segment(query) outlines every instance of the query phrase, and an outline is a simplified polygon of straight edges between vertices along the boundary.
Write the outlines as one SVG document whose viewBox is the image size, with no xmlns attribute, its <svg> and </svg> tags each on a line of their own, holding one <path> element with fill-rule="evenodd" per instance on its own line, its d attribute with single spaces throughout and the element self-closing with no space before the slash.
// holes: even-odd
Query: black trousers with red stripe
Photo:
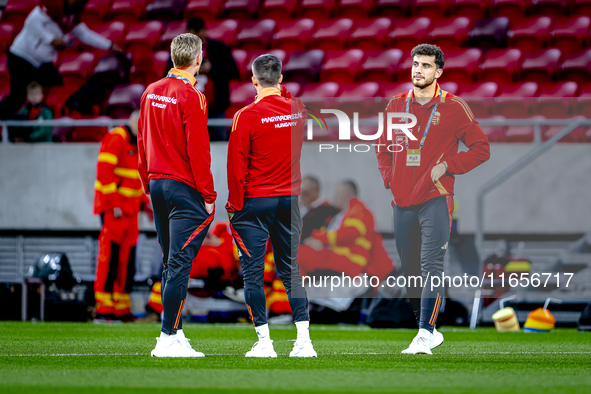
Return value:
<svg viewBox="0 0 591 394">
<path fill-rule="evenodd" d="M 213 219 L 213 212 L 210 216 L 206 211 L 204 198 L 197 190 L 181 182 L 168 179 L 150 180 L 150 190 L 154 212 L 154 220 L 159 242 L 163 251 L 162 297 L 163 311 L 162 332 L 171 335 L 176 334 L 177 330 L 182 328 L 182 313 L 187 293 L 188 282 L 193 260 L 197 255 Z"/>
<path fill-rule="evenodd" d="M 449 196 L 439 196 L 418 205 L 403 208 L 394 205 L 394 228 L 396 245 L 405 277 L 407 292 L 420 328 L 433 331 L 444 296 L 444 287 L 441 280 L 433 282 L 432 277 L 443 277 L 444 258 L 448 245 L 451 226 L 451 217 L 453 213 L 453 198 Z"/>
</svg>

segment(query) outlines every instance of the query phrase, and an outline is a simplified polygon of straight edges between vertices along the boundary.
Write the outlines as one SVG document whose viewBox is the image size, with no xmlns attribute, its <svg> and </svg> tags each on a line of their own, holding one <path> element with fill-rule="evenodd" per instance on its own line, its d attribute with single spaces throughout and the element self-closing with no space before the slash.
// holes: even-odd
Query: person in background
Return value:
<svg viewBox="0 0 591 394">
<path fill-rule="evenodd" d="M 340 210 L 334 207 L 326 200 L 320 200 L 320 183 L 316 177 L 308 175 L 303 178 L 301 187 L 300 206 L 300 210 L 302 217 L 302 225 L 301 240 L 306 239 L 312 235 L 312 231 L 317 230 L 328 223 Z"/>
<path fill-rule="evenodd" d="M 48 120 L 53 119 L 53 111 L 45 105 L 44 100 L 43 90 L 41 85 L 34 80 L 27 87 L 27 100 L 25 104 L 20 110 L 15 118 L 18 120 Z M 53 130 L 52 126 L 36 126 L 32 127 L 14 127 L 10 128 L 10 138 L 11 142 L 23 141 L 26 142 L 52 142 Z"/>
<path fill-rule="evenodd" d="M 25 20 L 24 27 L 16 37 L 8 52 L 7 63 L 10 79 L 11 92 L 0 103 L 0 119 L 9 119 L 21 108 L 26 99 L 26 88 L 32 81 L 36 81 L 44 87 L 62 85 L 62 79 L 54 63 L 58 52 L 72 45 L 71 36 L 77 37 L 81 42 L 90 46 L 105 50 L 110 49 L 117 52 L 123 52 L 120 47 L 88 28 L 85 23 L 80 22 L 79 14 L 84 8 L 88 0 L 40 0 L 39 5 L 34 8 Z"/>
</svg>

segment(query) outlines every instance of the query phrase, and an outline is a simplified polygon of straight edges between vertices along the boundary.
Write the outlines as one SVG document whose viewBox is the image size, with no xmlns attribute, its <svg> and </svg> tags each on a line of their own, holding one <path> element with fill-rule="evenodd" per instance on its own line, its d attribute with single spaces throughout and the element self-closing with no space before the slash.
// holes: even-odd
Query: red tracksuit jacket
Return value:
<svg viewBox="0 0 591 394">
<path fill-rule="evenodd" d="M 185 183 L 200 192 L 207 203 L 213 203 L 216 198 L 211 170 L 211 159 L 209 135 L 207 128 L 207 106 L 205 96 L 195 87 L 196 79 L 186 71 L 172 68 L 166 77 L 148 86 L 141 99 L 141 113 L 138 126 L 139 171 L 145 191 L 149 194 L 149 179 L 171 179 Z"/>
<path fill-rule="evenodd" d="M 303 103 L 299 99 L 282 97 L 280 91 L 274 88 L 265 88 L 260 93 L 256 100 L 236 113 L 234 117 L 231 135 L 229 140 L 227 173 L 229 190 L 229 196 L 226 208 L 229 212 L 242 209 L 245 198 L 299 195 L 301 182 L 300 161 L 305 120 L 305 111 Z"/>
<path fill-rule="evenodd" d="M 435 104 L 439 103 L 421 151 L 420 167 L 406 166 L 407 152 L 405 145 L 405 136 L 402 131 L 395 131 L 392 136 L 394 141 L 388 141 L 386 131 L 379 140 L 379 144 L 398 144 L 403 147 L 402 151 L 396 153 L 396 146 L 391 153 L 385 146 L 375 146 L 379 167 L 385 186 L 392 191 L 394 204 L 400 207 L 414 206 L 439 196 L 450 196 L 454 194 L 455 174 L 465 174 L 490 158 L 490 147 L 486 136 L 466 103 L 462 99 L 442 90 L 440 99 L 440 86 L 438 84 L 434 98 L 423 106 L 416 102 L 412 92 L 409 112 L 417 116 L 417 125 L 410 130 L 418 141 L 409 140 L 409 149 L 418 149 L 425 128 Z M 386 112 L 406 112 L 406 98 L 410 95 L 408 91 L 393 97 L 386 108 Z M 434 166 L 444 160 L 448 166 L 447 172 L 434 184 L 431 179 L 431 171 Z M 466 152 L 458 152 L 460 140 L 470 149 Z M 420 125 L 421 135 L 417 134 Z"/>
</svg>

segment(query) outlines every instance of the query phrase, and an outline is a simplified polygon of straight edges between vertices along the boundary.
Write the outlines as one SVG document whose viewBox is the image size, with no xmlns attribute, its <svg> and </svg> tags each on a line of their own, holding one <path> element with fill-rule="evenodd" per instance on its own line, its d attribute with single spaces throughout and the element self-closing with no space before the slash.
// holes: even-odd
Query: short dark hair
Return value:
<svg viewBox="0 0 591 394">
<path fill-rule="evenodd" d="M 307 175 L 301 180 L 310 182 L 315 189 L 320 190 L 320 183 L 318 179 L 315 176 L 311 175 Z"/>
<path fill-rule="evenodd" d="M 278 85 L 282 69 L 282 63 L 276 56 L 269 54 L 265 54 L 258 57 L 253 61 L 252 68 L 253 74 L 258 81 L 261 87 L 272 87 Z"/>
<path fill-rule="evenodd" d="M 441 48 L 435 45 L 424 43 L 413 48 L 411 52 L 411 60 L 417 55 L 422 56 L 435 56 L 435 63 L 438 68 L 443 69 L 445 61 L 444 53 L 442 52 Z"/>
<path fill-rule="evenodd" d="M 354 196 L 357 196 L 358 194 L 358 188 L 356 184 L 353 180 L 345 180 L 341 182 L 341 183 L 349 188 Z"/>
<path fill-rule="evenodd" d="M 205 28 L 205 20 L 200 17 L 193 17 L 188 20 L 187 27 L 187 32 L 188 30 L 192 30 L 198 33 L 201 29 Z"/>
</svg>

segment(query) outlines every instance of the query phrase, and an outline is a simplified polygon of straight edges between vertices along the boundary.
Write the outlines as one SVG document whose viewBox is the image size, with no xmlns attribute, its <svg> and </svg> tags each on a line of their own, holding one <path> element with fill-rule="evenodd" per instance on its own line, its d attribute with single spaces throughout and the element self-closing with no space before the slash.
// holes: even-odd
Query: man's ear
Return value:
<svg viewBox="0 0 591 394">
<path fill-rule="evenodd" d="M 279 79 L 278 84 L 281 84 L 283 80 L 283 75 L 281 74 Z"/>
<path fill-rule="evenodd" d="M 443 69 L 442 68 L 438 68 L 435 75 L 435 78 L 440 78 L 443 72 Z"/>
<path fill-rule="evenodd" d="M 253 77 L 251 78 L 252 82 L 255 87 L 258 86 L 258 81 L 255 76 L 251 76 Z"/>
</svg>

